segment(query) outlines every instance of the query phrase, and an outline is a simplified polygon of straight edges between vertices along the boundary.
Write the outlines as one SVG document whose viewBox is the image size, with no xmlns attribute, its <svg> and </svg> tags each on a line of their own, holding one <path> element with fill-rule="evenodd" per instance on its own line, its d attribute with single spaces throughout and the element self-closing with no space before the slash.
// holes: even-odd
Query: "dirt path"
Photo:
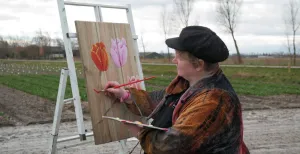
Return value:
<svg viewBox="0 0 300 154">
<path fill-rule="evenodd" d="M 269 153 L 276 154 L 300 154 L 300 109 L 280 109 L 278 110 L 267 110 L 245 111 L 243 112 L 245 130 L 244 135 L 245 141 L 252 154 L 265 154 Z M 38 124 L 38 125 L 7 127 L 0 128 L 1 135 L 0 136 L 0 153 L 6 153 L 10 154 L 21 153 L 46 153 L 48 149 L 51 129 L 52 124 Z M 119 145 L 118 142 L 114 142 L 97 146 L 93 144 L 93 139 L 91 136 L 85 144 L 77 145 L 80 141 L 71 141 L 58 144 L 59 153 L 90 153 L 113 154 L 118 153 L 118 149 Z M 77 128 L 74 122 L 66 122 L 61 125 L 60 130 L 60 137 L 75 135 L 77 130 Z M 129 141 L 128 144 L 130 151 L 137 141 Z M 85 124 L 86 128 L 91 128 L 90 121 L 86 121 Z M 140 146 L 133 152 L 136 154 L 140 153 Z M 67 149 L 63 147 L 67 145 Z"/>
<path fill-rule="evenodd" d="M 265 110 L 249 111 L 245 111 L 243 115 L 244 119 L 244 125 L 245 129 L 244 131 L 245 141 L 247 145 L 251 151 L 251 153 L 256 153 L 263 154 L 270 153 L 275 154 L 279 153 L 290 154 L 300 154 L 300 109 L 278 109 L 280 110 L 274 109 L 276 110 Z"/>
</svg>

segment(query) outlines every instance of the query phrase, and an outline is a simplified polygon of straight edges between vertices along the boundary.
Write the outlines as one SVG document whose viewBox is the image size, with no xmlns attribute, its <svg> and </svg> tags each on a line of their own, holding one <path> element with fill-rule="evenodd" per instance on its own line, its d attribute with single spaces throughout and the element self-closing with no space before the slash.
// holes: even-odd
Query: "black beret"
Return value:
<svg viewBox="0 0 300 154">
<path fill-rule="evenodd" d="M 190 53 L 196 57 L 210 63 L 215 63 L 223 61 L 227 59 L 229 55 L 229 52 L 227 47 L 225 44 L 215 32 L 214 32 L 210 29 L 206 27 L 200 26 L 188 26 L 184 28 L 183 28 L 179 36 L 179 37 L 167 39 L 166 42 L 167 46 L 174 49 L 181 51 L 186 51 Z"/>
</svg>

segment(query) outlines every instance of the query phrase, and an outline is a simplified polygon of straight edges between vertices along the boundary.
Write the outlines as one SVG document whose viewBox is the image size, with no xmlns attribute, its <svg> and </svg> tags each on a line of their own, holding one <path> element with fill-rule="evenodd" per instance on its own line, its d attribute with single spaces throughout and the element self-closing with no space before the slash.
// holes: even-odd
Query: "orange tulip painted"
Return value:
<svg viewBox="0 0 300 154">
<path fill-rule="evenodd" d="M 91 55 L 91 57 L 93 61 L 97 68 L 101 71 L 107 71 L 108 67 L 108 56 L 106 50 L 106 48 L 103 42 L 99 42 L 101 43 L 97 43 L 92 46 Z"/>
</svg>

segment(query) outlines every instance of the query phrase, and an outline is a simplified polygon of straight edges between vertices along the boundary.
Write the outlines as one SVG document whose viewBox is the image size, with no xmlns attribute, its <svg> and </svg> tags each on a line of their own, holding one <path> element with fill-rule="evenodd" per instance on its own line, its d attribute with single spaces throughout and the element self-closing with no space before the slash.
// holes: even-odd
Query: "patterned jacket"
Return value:
<svg viewBox="0 0 300 154">
<path fill-rule="evenodd" d="M 230 83 L 225 76 L 220 68 L 217 73 L 210 77 L 201 80 L 191 87 L 190 88 L 187 81 L 181 77 L 177 76 L 165 90 L 148 93 L 142 90 L 130 89 L 134 103 L 126 105 L 134 114 L 148 116 L 148 118 L 152 118 L 162 105 L 164 103 L 166 96 L 178 93 L 184 90 L 186 90 L 179 100 L 173 112 L 172 121 L 173 126 L 169 128 L 167 132 L 151 129 L 143 128 L 141 132 L 139 133 L 138 138 L 145 153 L 150 154 L 192 154 L 196 153 L 203 154 L 211 153 L 216 154 L 248 154 L 249 152 L 243 141 L 243 126 L 241 109 L 241 105 L 237 96 Z"/>
</svg>

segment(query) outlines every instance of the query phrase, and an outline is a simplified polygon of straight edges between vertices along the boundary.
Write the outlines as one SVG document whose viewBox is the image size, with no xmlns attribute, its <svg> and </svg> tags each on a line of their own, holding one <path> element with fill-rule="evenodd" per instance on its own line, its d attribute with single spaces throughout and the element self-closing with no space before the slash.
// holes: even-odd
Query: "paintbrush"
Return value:
<svg viewBox="0 0 300 154">
<path fill-rule="evenodd" d="M 155 76 L 150 77 L 146 78 L 139 80 L 138 80 L 131 82 L 127 83 L 112 87 L 113 88 L 115 89 L 129 85 L 140 82 L 151 79 L 155 78 Z M 103 92 L 106 90 L 101 90 L 99 91 L 95 89 L 93 90 L 97 93 Z"/>
</svg>

